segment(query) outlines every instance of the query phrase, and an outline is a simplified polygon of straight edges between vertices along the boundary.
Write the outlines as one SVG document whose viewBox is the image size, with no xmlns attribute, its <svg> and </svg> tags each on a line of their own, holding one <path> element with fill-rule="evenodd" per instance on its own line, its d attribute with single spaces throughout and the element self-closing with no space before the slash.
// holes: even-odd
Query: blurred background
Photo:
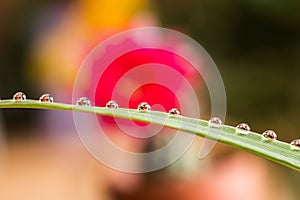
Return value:
<svg viewBox="0 0 300 200">
<path fill-rule="evenodd" d="M 73 84 L 76 72 L 85 57 L 98 43 L 114 34 L 131 28 L 147 26 L 160 26 L 176 30 L 186 34 L 194 39 L 204 47 L 214 60 L 220 71 L 225 85 L 227 97 L 227 109 L 226 124 L 233 125 L 242 122 L 250 123 L 252 130 L 259 132 L 269 129 L 275 130 L 278 134 L 279 139 L 287 142 L 300 137 L 298 128 L 300 109 L 300 78 L 300 1 L 294 0 L 259 1 L 255 0 L 229 0 L 225 1 L 207 0 L 192 0 L 188 1 L 176 0 L 118 0 L 114 1 L 102 0 L 14 0 L 8 1 L 2 0 L 0 4 L 0 95 L 2 99 L 9 98 L 17 91 L 24 91 L 29 98 L 37 98 L 44 93 L 53 94 L 56 101 L 71 102 Z M 69 114 L 59 113 L 65 116 L 63 123 L 55 123 L 56 115 L 51 111 L 9 109 L 0 111 L 0 199 L 167 199 L 206 199 L 210 200 L 257 199 L 298 199 L 296 193 L 300 184 L 300 173 L 219 143 L 206 161 L 200 161 L 195 165 L 201 165 L 201 172 L 188 176 L 179 170 L 168 173 L 168 168 L 154 173 L 135 175 L 131 175 L 115 172 L 103 166 L 89 155 L 78 139 Z M 209 112 L 203 114 L 209 119 Z M 48 120 L 52 121 L 49 126 Z"/>
</svg>

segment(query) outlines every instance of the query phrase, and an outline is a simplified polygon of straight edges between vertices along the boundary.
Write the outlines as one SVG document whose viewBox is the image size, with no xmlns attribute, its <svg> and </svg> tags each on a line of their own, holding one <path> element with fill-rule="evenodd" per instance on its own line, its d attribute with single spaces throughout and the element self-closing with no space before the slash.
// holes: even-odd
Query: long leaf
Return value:
<svg viewBox="0 0 300 200">
<path fill-rule="evenodd" d="M 44 103 L 34 100 L 29 100 L 17 102 L 12 100 L 0 100 L 0 108 L 25 108 L 36 109 L 59 110 L 66 110 L 82 112 L 95 113 L 106 116 L 111 116 L 133 120 L 147 122 L 157 124 L 171 128 L 180 130 L 203 137 L 211 139 L 244 150 L 286 166 L 296 170 L 300 171 L 300 150 L 293 148 L 287 143 L 276 140 L 269 141 L 264 139 L 260 134 L 253 132 L 245 135 L 236 133 L 235 127 L 225 125 L 220 128 L 210 128 L 208 121 L 183 116 L 169 117 L 168 113 L 155 111 L 145 112 L 140 112 L 134 109 L 124 109 L 126 108 L 110 109 L 105 107 L 83 106 L 79 106 L 70 104 L 56 103 Z"/>
</svg>

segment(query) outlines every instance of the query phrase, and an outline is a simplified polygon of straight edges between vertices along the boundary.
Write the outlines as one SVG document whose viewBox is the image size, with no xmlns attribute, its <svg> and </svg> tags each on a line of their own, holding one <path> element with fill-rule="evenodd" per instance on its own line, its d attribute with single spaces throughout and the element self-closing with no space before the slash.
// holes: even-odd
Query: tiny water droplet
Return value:
<svg viewBox="0 0 300 200">
<path fill-rule="evenodd" d="M 106 104 L 106 106 L 107 108 L 116 109 L 118 108 L 118 103 L 116 101 L 110 100 L 112 101 L 108 101 Z"/>
<path fill-rule="evenodd" d="M 210 127 L 216 128 L 220 128 L 223 124 L 222 120 L 220 118 L 216 117 L 211 117 L 209 121 L 208 122 Z"/>
<path fill-rule="evenodd" d="M 277 138 L 277 137 L 276 133 L 272 130 L 267 130 L 263 132 L 262 135 L 264 138 L 264 139 L 269 140 L 276 140 Z"/>
<path fill-rule="evenodd" d="M 238 124 L 236 127 L 236 132 L 240 134 L 244 134 L 244 135 L 248 134 L 250 130 L 250 126 L 249 125 L 245 123 L 240 123 L 242 124 Z"/>
<path fill-rule="evenodd" d="M 47 103 L 53 103 L 54 101 L 53 97 L 51 96 L 53 95 L 47 94 L 43 94 L 39 99 L 40 102 Z"/>
<path fill-rule="evenodd" d="M 139 104 L 138 107 L 138 111 L 143 112 L 147 112 L 151 110 L 151 109 L 150 105 L 146 102 L 143 102 Z"/>
<path fill-rule="evenodd" d="M 26 99 L 26 95 L 22 92 L 18 92 L 13 95 L 13 100 L 16 101 L 25 101 Z"/>
<path fill-rule="evenodd" d="M 77 100 L 77 105 L 80 106 L 90 106 L 91 104 L 90 100 L 89 99 L 85 97 L 81 97 L 81 98 Z"/>
<path fill-rule="evenodd" d="M 171 111 L 170 109 L 168 113 L 170 117 L 176 116 L 180 115 L 180 111 L 176 108 L 172 108 Z"/>
<path fill-rule="evenodd" d="M 300 139 L 296 139 L 294 140 L 290 143 L 290 144 L 293 149 L 297 149 L 300 150 Z"/>
</svg>

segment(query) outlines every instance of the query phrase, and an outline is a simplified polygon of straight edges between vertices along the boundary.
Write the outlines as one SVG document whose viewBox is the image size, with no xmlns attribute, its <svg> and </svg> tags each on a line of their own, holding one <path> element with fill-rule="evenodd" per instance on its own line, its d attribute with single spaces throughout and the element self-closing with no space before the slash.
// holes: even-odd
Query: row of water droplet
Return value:
<svg viewBox="0 0 300 200">
<path fill-rule="evenodd" d="M 45 103 L 53 103 L 54 101 L 54 99 L 52 95 L 48 94 L 43 94 L 39 99 L 40 102 Z M 76 105 L 81 106 L 91 106 L 91 102 L 88 98 L 84 97 L 82 97 L 77 100 Z M 17 102 L 26 101 L 26 95 L 22 92 L 18 92 L 13 95 L 13 100 Z M 151 109 L 150 105 L 146 102 L 143 102 L 138 105 L 138 111 L 143 112 L 147 112 L 151 110 Z M 117 102 L 112 100 L 111 100 L 107 102 L 106 105 L 107 108 L 116 109 L 119 107 Z M 169 111 L 170 116 L 173 116 L 180 115 L 180 111 L 176 108 L 174 108 Z"/>
<path fill-rule="evenodd" d="M 13 95 L 13 100 L 17 102 L 26 101 L 26 95 L 22 92 L 18 92 Z M 52 103 L 54 101 L 52 95 L 48 94 L 43 94 L 39 99 L 40 102 L 48 103 Z"/>
<path fill-rule="evenodd" d="M 241 123 L 236 126 L 236 133 L 238 134 L 247 135 L 250 131 L 250 126 L 245 123 Z M 277 134 L 272 130 L 267 130 L 262 133 L 262 138 L 266 141 L 270 141 L 277 140 Z M 217 117 L 212 117 L 208 122 L 210 127 L 215 128 L 220 128 L 224 125 L 221 119 Z M 151 106 L 146 102 L 141 102 L 138 106 L 137 110 L 141 112 L 147 112 L 151 110 Z M 48 94 L 43 94 L 39 99 L 40 102 L 45 103 L 53 103 L 54 101 L 52 95 Z M 85 97 L 82 97 L 77 100 L 76 105 L 81 106 L 91 106 L 91 103 L 89 99 Z M 13 95 L 13 100 L 17 102 L 22 101 L 26 101 L 26 95 L 22 92 L 18 92 Z M 290 144 L 290 146 L 294 149 L 296 149 L 300 150 L 300 139 L 294 139 Z M 106 107 L 112 109 L 116 109 L 119 107 L 117 102 L 112 100 L 106 103 Z M 176 108 L 172 108 L 168 113 L 170 118 L 171 117 L 175 117 L 180 115 L 180 111 Z"/>
<path fill-rule="evenodd" d="M 238 134 L 247 135 L 250 131 L 250 127 L 248 124 L 244 123 L 241 123 L 236 126 L 236 133 Z M 270 141 L 277 140 L 277 134 L 272 130 L 267 130 L 262 133 L 262 138 L 266 141 Z M 213 128 L 221 128 L 223 125 L 223 123 L 221 119 L 217 117 L 213 117 L 207 122 L 209 122 L 209 126 Z M 300 139 L 294 139 L 290 144 L 290 145 L 293 149 L 297 149 L 300 150 Z"/>
</svg>

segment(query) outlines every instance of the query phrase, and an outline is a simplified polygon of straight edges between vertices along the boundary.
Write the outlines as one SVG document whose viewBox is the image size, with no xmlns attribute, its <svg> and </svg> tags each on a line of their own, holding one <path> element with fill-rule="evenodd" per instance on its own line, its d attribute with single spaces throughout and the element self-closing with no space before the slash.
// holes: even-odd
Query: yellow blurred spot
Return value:
<svg viewBox="0 0 300 200">
<path fill-rule="evenodd" d="M 101 28 L 110 27 L 124 27 L 129 21 L 132 17 L 133 13 L 134 13 L 141 9 L 145 7 L 146 1 L 144 0 L 112 0 L 114 1 L 106 0 L 82 0 L 81 2 L 83 10 L 83 15 L 84 19 L 88 24 L 89 26 L 96 27 L 103 27 Z"/>
</svg>

